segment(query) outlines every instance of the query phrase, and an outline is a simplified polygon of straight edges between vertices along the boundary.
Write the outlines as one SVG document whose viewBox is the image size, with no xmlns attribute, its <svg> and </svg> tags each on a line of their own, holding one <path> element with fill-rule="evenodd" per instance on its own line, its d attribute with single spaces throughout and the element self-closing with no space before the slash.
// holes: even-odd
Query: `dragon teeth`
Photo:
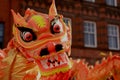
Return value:
<svg viewBox="0 0 120 80">
<path fill-rule="evenodd" d="M 67 63 L 68 61 L 68 60 L 65 53 L 63 54 L 59 54 L 57 57 L 57 55 L 49 58 L 49 60 L 48 58 L 40 61 L 42 65 L 45 69 L 49 69 L 63 65 Z M 58 57 L 62 58 L 58 61 Z M 51 61 L 52 62 L 48 62 L 48 60 Z"/>
<path fill-rule="evenodd" d="M 53 68 L 54 67 L 52 63 L 51 63 L 49 68 Z"/>
<path fill-rule="evenodd" d="M 42 66 L 46 69 L 50 68 L 49 67 L 46 63 L 47 63 L 47 58 L 46 60 L 42 60 L 41 62 Z"/>
<path fill-rule="evenodd" d="M 64 64 L 68 62 L 68 58 L 66 57 L 65 52 L 64 54 L 60 54 L 61 58 L 62 58 L 62 62 L 64 62 Z"/>
</svg>

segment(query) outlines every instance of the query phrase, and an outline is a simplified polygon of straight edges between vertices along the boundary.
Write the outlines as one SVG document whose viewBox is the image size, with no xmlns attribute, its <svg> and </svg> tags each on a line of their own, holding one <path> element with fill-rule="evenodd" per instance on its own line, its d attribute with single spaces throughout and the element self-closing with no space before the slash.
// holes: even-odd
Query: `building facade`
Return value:
<svg viewBox="0 0 120 80">
<path fill-rule="evenodd" d="M 95 63 L 93 62 L 100 59 L 104 56 L 102 55 L 106 56 L 111 52 L 114 54 L 120 54 L 120 0 L 65 0 L 59 1 L 61 0 L 55 0 L 58 13 L 63 15 L 64 17 L 64 21 L 67 23 L 69 21 L 71 22 L 72 28 L 72 52 L 71 56 L 74 58 L 85 58 L 91 63 Z M 44 13 L 48 13 L 48 10 L 52 0 L 1 0 L 0 5 L 0 12 L 1 10 L 0 17 L 0 47 L 5 47 L 12 36 L 12 26 L 13 22 L 12 17 L 10 10 L 10 9 L 14 9 L 15 11 L 21 13 L 19 14 L 24 15 L 25 10 L 28 8 L 35 9 L 33 10 L 39 11 Z"/>
</svg>

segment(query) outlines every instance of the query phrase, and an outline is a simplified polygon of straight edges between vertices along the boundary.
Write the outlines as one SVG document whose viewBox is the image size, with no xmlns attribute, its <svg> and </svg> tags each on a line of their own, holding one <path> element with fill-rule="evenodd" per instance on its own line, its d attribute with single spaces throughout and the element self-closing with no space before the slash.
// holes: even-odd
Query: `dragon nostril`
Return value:
<svg viewBox="0 0 120 80">
<path fill-rule="evenodd" d="M 56 52 L 61 51 L 59 50 L 63 50 L 63 46 L 61 44 L 57 44 L 55 47 Z"/>
<path fill-rule="evenodd" d="M 49 53 L 48 48 L 45 48 L 41 50 L 40 55 L 41 56 L 48 55 Z"/>
</svg>

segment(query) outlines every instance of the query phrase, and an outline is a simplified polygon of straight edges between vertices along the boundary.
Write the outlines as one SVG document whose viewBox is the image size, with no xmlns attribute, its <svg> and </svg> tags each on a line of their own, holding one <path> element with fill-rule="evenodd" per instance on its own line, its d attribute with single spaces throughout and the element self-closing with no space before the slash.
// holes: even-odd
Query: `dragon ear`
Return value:
<svg viewBox="0 0 120 80">
<path fill-rule="evenodd" d="M 57 14 L 56 5 L 55 7 L 55 2 L 56 1 L 52 0 L 52 3 L 49 9 L 49 16 L 56 16 Z"/>
<path fill-rule="evenodd" d="M 17 15 L 14 11 L 14 10 L 11 9 L 12 15 L 13 15 L 14 23 L 17 24 L 22 25 L 26 25 L 26 21 L 25 21 L 24 17 L 22 17 L 18 12 Z"/>
</svg>

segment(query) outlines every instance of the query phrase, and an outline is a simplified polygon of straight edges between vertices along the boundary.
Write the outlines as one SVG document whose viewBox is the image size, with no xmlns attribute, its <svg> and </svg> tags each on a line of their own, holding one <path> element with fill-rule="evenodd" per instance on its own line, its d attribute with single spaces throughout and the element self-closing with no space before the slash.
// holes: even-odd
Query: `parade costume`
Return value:
<svg viewBox="0 0 120 80">
<path fill-rule="evenodd" d="M 120 62 L 119 57 L 114 56 L 110 57 L 100 65 L 94 66 L 96 67 L 92 69 L 88 68 L 87 64 L 82 60 L 73 60 L 68 57 L 70 55 L 71 51 L 71 26 L 69 22 L 67 26 L 63 20 L 63 16 L 58 14 L 56 9 L 54 0 L 53 0 L 52 5 L 51 5 L 49 10 L 49 14 L 45 14 L 35 11 L 31 9 L 27 9 L 25 13 L 25 15 L 23 18 L 18 12 L 17 14 L 12 10 L 11 10 L 13 17 L 14 21 L 13 30 L 13 34 L 14 36 L 8 44 L 7 48 L 0 50 L 0 80 L 106 80 L 104 79 L 109 80 L 108 78 L 112 76 L 112 78 L 115 77 L 111 80 L 120 80 L 119 75 L 119 71 L 120 64 L 117 64 L 117 62 Z M 105 72 L 100 69 L 108 68 L 110 72 L 105 71 Z M 100 73 L 101 74 L 96 74 L 96 73 Z M 111 66 L 110 68 L 108 67 Z"/>
</svg>

